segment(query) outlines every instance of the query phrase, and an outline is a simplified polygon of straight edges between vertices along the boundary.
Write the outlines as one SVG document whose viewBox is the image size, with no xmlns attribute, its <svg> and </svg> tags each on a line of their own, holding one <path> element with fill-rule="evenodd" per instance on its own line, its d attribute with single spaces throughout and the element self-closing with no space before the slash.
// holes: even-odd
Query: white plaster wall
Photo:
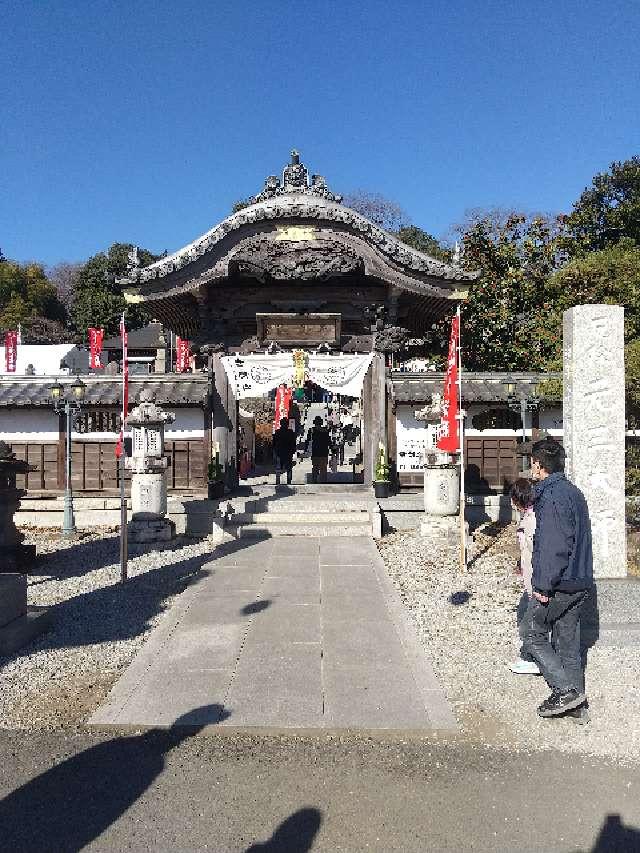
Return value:
<svg viewBox="0 0 640 853">
<path fill-rule="evenodd" d="M 540 414 L 540 428 L 544 430 L 553 436 L 562 437 L 563 433 L 563 422 L 562 407 L 557 407 L 552 409 L 543 409 Z"/>
<path fill-rule="evenodd" d="M 165 428 L 165 437 L 174 440 L 179 440 L 191 438 L 202 438 L 204 435 L 204 414 L 202 408 L 178 408 L 171 410 L 168 406 L 166 410 L 173 411 L 176 417 L 174 422 Z"/>
<path fill-rule="evenodd" d="M 174 422 L 165 428 L 165 439 L 180 440 L 194 438 L 202 438 L 204 434 L 204 415 L 202 410 L 193 408 L 181 409 L 177 408 L 173 410 L 167 408 L 168 412 L 172 410 L 176 417 Z M 77 441 L 94 441 L 103 440 L 112 441 L 116 439 L 120 430 L 114 432 L 72 433 L 72 440 Z M 131 431 L 127 430 L 125 434 L 128 438 Z"/>
<path fill-rule="evenodd" d="M 471 427 L 472 418 L 487 408 L 491 408 L 496 405 L 488 403 L 483 405 L 475 404 L 466 407 L 465 428 L 465 434 L 470 437 L 521 437 L 521 429 L 491 429 L 479 430 Z M 552 436 L 561 438 L 563 434 L 562 417 L 562 406 L 550 408 L 543 408 L 540 412 L 540 428 Z M 532 413 L 527 411 L 525 427 L 529 438 L 531 433 L 531 417 Z"/>
<path fill-rule="evenodd" d="M 60 369 L 60 361 L 76 345 L 70 344 L 21 344 L 17 346 L 16 373 L 7 373 L 5 364 L 4 351 L 0 360 L 0 374 L 12 377 L 24 376 L 27 365 L 32 364 L 35 370 L 35 375 L 55 376 L 68 374 L 68 369 Z"/>
<path fill-rule="evenodd" d="M 59 437 L 58 418 L 51 408 L 13 409 L 0 408 L 0 440 L 9 441 L 27 441 L 31 440 L 40 442 L 51 441 L 57 441 Z"/>
<path fill-rule="evenodd" d="M 415 404 L 408 405 L 404 404 L 398 404 L 396 410 L 396 463 L 398 472 L 404 472 L 421 471 L 423 467 L 423 454 L 425 449 L 432 448 L 435 444 L 436 434 L 434 425 L 427 425 L 424 421 L 420 421 L 415 418 L 415 411 L 422 407 Z"/>
</svg>

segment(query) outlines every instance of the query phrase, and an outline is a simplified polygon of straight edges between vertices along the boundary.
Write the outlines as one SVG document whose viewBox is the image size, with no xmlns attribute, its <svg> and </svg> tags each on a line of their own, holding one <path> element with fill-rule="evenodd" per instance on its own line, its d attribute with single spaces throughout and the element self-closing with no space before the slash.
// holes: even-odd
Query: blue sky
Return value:
<svg viewBox="0 0 640 853">
<path fill-rule="evenodd" d="M 43 261 L 82 260 L 116 241 L 133 242 L 155 251 L 179 249 L 228 215 L 233 201 L 259 191 L 267 174 L 279 173 L 294 145 L 311 171 L 325 175 L 331 188 L 344 193 L 359 188 L 377 191 L 400 203 L 415 223 L 441 237 L 471 208 L 501 206 L 552 212 L 567 210 L 596 172 L 640 152 L 640 3 L 635 0 L 488 0 L 404 2 L 306 0 L 126 2 L 5 0 L 3 7 L 3 48 L 0 58 L 0 246 L 8 257 Z"/>
</svg>

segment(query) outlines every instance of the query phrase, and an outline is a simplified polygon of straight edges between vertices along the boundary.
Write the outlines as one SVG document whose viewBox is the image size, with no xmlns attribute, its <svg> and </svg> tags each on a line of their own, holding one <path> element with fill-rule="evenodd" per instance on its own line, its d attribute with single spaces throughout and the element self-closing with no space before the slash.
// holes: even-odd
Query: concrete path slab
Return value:
<svg viewBox="0 0 640 853">
<path fill-rule="evenodd" d="M 372 540 L 363 537 L 352 540 L 326 537 L 321 539 L 293 538 L 229 543 L 217 551 L 193 584 L 177 600 L 89 723 L 96 726 L 169 726 L 179 717 L 228 729 L 327 730 L 425 730 L 457 728 L 457 724 Z M 223 715 L 208 711 L 205 706 L 224 707 Z"/>
</svg>

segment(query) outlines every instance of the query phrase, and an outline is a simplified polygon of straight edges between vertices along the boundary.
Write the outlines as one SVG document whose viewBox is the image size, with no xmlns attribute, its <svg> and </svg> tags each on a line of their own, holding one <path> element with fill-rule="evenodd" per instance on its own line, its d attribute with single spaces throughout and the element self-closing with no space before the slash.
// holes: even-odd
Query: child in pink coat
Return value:
<svg viewBox="0 0 640 853">
<path fill-rule="evenodd" d="M 520 548 L 520 568 L 524 589 L 517 610 L 517 622 L 519 627 L 527 607 L 532 591 L 532 567 L 533 543 L 536 526 L 536 519 L 533 507 L 533 484 L 525 478 L 518 478 L 511 487 L 510 494 L 512 505 L 519 515 L 519 520 L 517 530 L 517 536 Z M 539 675 L 540 671 L 535 661 L 521 648 L 519 659 L 509 665 L 510 670 L 516 674 Z"/>
</svg>

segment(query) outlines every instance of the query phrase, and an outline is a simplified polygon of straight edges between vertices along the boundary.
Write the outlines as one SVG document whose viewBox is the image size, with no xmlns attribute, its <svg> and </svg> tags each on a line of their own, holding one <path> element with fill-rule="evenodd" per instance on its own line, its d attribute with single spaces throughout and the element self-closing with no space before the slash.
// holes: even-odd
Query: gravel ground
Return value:
<svg viewBox="0 0 640 853">
<path fill-rule="evenodd" d="M 184 590 L 203 564 L 209 559 L 214 546 L 210 540 L 196 541 L 179 537 L 162 551 L 131 549 L 129 564 L 129 581 L 120 585 L 119 540 L 116 532 L 102 529 L 74 543 L 63 542 L 56 536 L 39 531 L 28 533 L 25 541 L 38 544 L 38 562 L 28 581 L 28 603 L 34 605 L 54 605 L 54 629 L 10 657 L 0 657 L 0 728 L 56 727 L 80 724 L 101 702 L 177 594 Z"/>
<path fill-rule="evenodd" d="M 521 594 L 520 580 L 513 573 L 517 558 L 514 527 L 487 526 L 476 536 L 476 558 L 467 574 L 460 573 L 455 555 L 434 552 L 417 533 L 396 533 L 377 542 L 390 575 L 401 595 L 465 733 L 506 748 L 536 749 L 549 748 L 632 761 L 640 758 L 640 655 L 637 648 L 594 647 L 589 654 L 587 686 L 592 723 L 581 727 L 570 719 L 540 720 L 535 707 L 550 693 L 542 677 L 515 676 L 506 667 L 518 654 L 515 609 Z"/>
</svg>

